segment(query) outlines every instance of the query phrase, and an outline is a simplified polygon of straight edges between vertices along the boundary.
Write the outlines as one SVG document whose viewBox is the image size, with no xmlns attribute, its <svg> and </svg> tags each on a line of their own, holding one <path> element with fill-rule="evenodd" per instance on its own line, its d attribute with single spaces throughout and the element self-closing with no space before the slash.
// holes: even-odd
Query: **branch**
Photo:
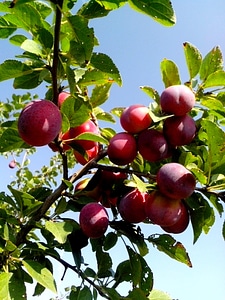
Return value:
<svg viewBox="0 0 225 300">
<path fill-rule="evenodd" d="M 58 4 L 56 6 L 55 29 L 54 27 L 54 39 L 53 58 L 53 62 L 51 70 L 52 78 L 53 99 L 53 101 L 57 106 L 58 96 L 58 69 L 59 55 L 59 51 L 60 31 L 62 15 L 62 12 L 63 0 L 57 0 Z"/>
<path fill-rule="evenodd" d="M 42 205 L 34 214 L 28 222 L 27 224 L 23 225 L 17 235 L 16 242 L 15 244 L 18 246 L 23 243 L 26 242 L 26 237 L 29 232 L 35 227 L 35 222 L 39 221 L 46 213 L 48 210 L 52 205 L 63 193 L 67 188 L 67 186 L 63 181 L 56 190 L 50 195 L 46 198 Z M 81 170 L 76 173 L 73 174 L 68 180 L 72 183 L 87 174 L 90 169 L 95 168 L 96 164 L 96 162 L 103 158 L 107 153 L 108 152 L 104 150 L 101 152 L 94 158 L 85 165 Z"/>
<path fill-rule="evenodd" d="M 101 287 L 98 285 L 97 285 L 80 270 L 75 266 L 72 265 L 62 259 L 58 257 L 54 257 L 53 255 L 52 259 L 53 258 L 62 264 L 65 268 L 66 269 L 70 269 L 76 273 L 85 281 L 86 281 L 96 289 L 101 296 L 105 298 L 110 300 L 110 298 L 106 295 L 105 294 Z"/>
</svg>

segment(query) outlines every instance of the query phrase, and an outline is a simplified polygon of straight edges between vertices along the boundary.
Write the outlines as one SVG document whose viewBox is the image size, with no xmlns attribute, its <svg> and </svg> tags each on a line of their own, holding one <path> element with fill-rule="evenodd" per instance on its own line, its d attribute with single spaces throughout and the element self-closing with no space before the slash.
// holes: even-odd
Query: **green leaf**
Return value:
<svg viewBox="0 0 225 300">
<path fill-rule="evenodd" d="M 36 261 L 30 260 L 23 260 L 22 262 L 25 268 L 29 275 L 35 279 L 35 280 L 46 288 L 50 290 L 54 293 L 56 294 L 57 293 L 56 289 L 56 285 L 52 274 L 46 267 L 43 267 L 43 265 Z"/>
<path fill-rule="evenodd" d="M 206 200 L 206 196 L 204 196 L 200 193 L 194 193 L 187 199 L 186 200 L 190 209 L 191 221 L 193 229 L 194 235 L 194 243 L 197 241 L 202 232 L 208 233 L 215 221 L 215 217 L 213 209 Z"/>
<path fill-rule="evenodd" d="M 104 286 L 104 287 L 101 288 L 105 294 L 109 296 L 109 299 L 118 300 L 120 300 L 124 298 L 122 297 L 121 296 L 114 288 L 115 287 L 109 288 Z"/>
<path fill-rule="evenodd" d="M 44 287 L 38 283 L 37 283 L 35 287 L 35 288 L 34 292 L 32 296 L 35 297 L 35 296 L 39 296 L 45 291 L 45 287 Z"/>
<path fill-rule="evenodd" d="M 69 86 L 70 92 L 73 95 L 74 94 L 76 90 L 76 86 L 75 73 L 73 69 L 68 65 L 66 65 L 66 74 Z"/>
<path fill-rule="evenodd" d="M 63 103 L 61 107 L 61 111 L 63 116 L 63 122 L 62 131 L 64 132 L 68 130 L 68 126 L 71 127 L 75 127 L 80 125 L 89 119 L 91 109 L 88 104 L 88 103 L 85 102 L 80 98 L 76 96 L 69 96 Z"/>
<path fill-rule="evenodd" d="M 134 174 L 132 174 L 132 177 L 133 181 L 129 182 L 126 185 L 130 186 L 135 187 L 141 192 L 143 192 L 141 193 L 147 192 L 147 187 L 146 183 L 139 178 L 139 177 Z"/>
<path fill-rule="evenodd" d="M 151 300 L 173 300 L 168 294 L 163 292 L 159 290 L 155 290 L 155 289 L 151 291 L 149 296 L 148 299 Z"/>
<path fill-rule="evenodd" d="M 210 74 L 204 82 L 202 86 L 203 88 L 207 88 L 219 86 L 225 86 L 225 71 L 221 70 L 215 72 Z"/>
<path fill-rule="evenodd" d="M 10 279 L 9 285 L 9 289 L 10 299 L 22 300 L 26 299 L 26 287 L 24 282 L 24 278 L 22 277 L 16 276 L 18 275 L 14 273 L 12 277 Z M 1 296 L 2 298 L 2 293 Z"/>
<path fill-rule="evenodd" d="M 208 153 L 207 164 L 205 164 L 206 169 L 206 172 L 208 169 L 210 175 L 211 171 L 219 167 L 219 166 L 224 164 L 225 144 L 225 138 L 223 130 L 215 123 L 206 119 L 202 119 L 201 124 L 201 129 L 204 130 L 207 136 Z"/>
<path fill-rule="evenodd" d="M 126 0 L 112 0 L 114 1 L 110 0 L 106 1 L 96 0 L 96 2 L 97 2 L 107 10 L 112 10 L 117 9 L 122 6 L 128 1 Z"/>
<path fill-rule="evenodd" d="M 143 92 L 144 92 L 157 103 L 159 103 L 160 99 L 160 95 L 159 94 L 154 88 L 147 86 L 142 86 L 140 87 Z"/>
<path fill-rule="evenodd" d="M 216 194 L 212 193 L 206 193 L 208 192 L 204 193 L 216 209 L 220 216 L 221 217 L 222 217 L 222 213 L 224 212 L 223 204 L 222 204 L 220 199 Z"/>
<path fill-rule="evenodd" d="M 42 55 L 42 51 L 40 45 L 36 42 L 34 40 L 26 39 L 21 45 L 20 47 L 24 50 L 40 56 Z"/>
<path fill-rule="evenodd" d="M 138 288 L 133 288 L 135 289 L 131 289 L 133 290 L 129 292 L 128 297 L 129 300 L 137 300 L 135 299 L 142 300 L 146 300 L 146 294 L 142 289 Z"/>
<path fill-rule="evenodd" d="M 17 203 L 23 216 L 31 216 L 42 204 L 42 202 L 36 200 L 33 196 L 28 193 L 15 189 L 10 186 L 8 186 L 9 191 L 10 190 L 14 197 L 16 202 Z"/>
<path fill-rule="evenodd" d="M 3 1 L 5 2 L 1 2 L 0 5 L 0 10 L 1 12 L 5 12 L 10 13 L 11 9 L 9 6 L 9 2 L 7 1 Z"/>
<path fill-rule="evenodd" d="M 111 275 L 111 271 L 110 270 L 112 267 L 112 260 L 109 254 L 109 253 L 102 251 L 102 249 L 101 247 L 97 247 L 96 254 L 97 263 L 98 267 L 98 273 L 97 273 L 99 278 L 102 278 L 107 277 Z"/>
<path fill-rule="evenodd" d="M 33 196 L 36 200 L 44 202 L 48 196 L 52 193 L 52 190 L 49 188 L 42 186 L 37 186 L 39 187 L 35 187 L 30 190 L 29 189 L 29 194 Z"/>
<path fill-rule="evenodd" d="M 177 85 L 181 84 L 178 68 L 174 62 L 170 60 L 164 59 L 160 64 L 161 73 L 162 77 L 165 87 L 167 87 L 173 85 Z"/>
<path fill-rule="evenodd" d="M 142 233 L 140 232 L 139 227 L 136 229 L 133 224 L 128 224 L 127 222 L 121 221 L 113 221 L 115 222 L 111 222 L 111 227 L 117 230 L 117 232 L 124 235 L 133 243 L 137 245 L 139 252 L 141 256 L 145 256 L 148 252 L 148 248 Z"/>
<path fill-rule="evenodd" d="M 33 71 L 32 73 L 26 74 L 22 76 L 15 78 L 14 82 L 13 83 L 13 87 L 16 89 L 33 89 L 35 88 L 42 83 L 42 81 L 40 77 L 42 69 L 41 71 L 41 69 L 37 71 Z"/>
<path fill-rule="evenodd" d="M 94 34 L 93 29 L 88 27 L 88 20 L 81 16 L 75 15 L 74 15 L 67 18 L 65 24 L 62 25 L 62 31 L 65 35 L 68 40 L 69 40 L 70 48 L 69 53 L 72 59 L 73 60 L 80 65 L 85 65 L 90 61 L 94 45 Z"/>
<path fill-rule="evenodd" d="M 0 153 L 1 153 L 18 149 L 23 149 L 30 148 L 30 146 L 23 141 L 20 137 L 17 130 L 13 128 L 8 128 L 6 129 L 5 129 L 0 137 Z"/>
<path fill-rule="evenodd" d="M 89 140 L 97 142 L 104 144 L 108 144 L 108 141 L 104 138 L 101 136 L 97 134 L 91 133 L 83 133 L 79 135 L 73 140 Z"/>
<path fill-rule="evenodd" d="M 0 17 L 0 38 L 8 38 L 17 28 L 17 27 L 8 21 L 3 18 L 5 17 Z"/>
<path fill-rule="evenodd" d="M 225 221 L 224 221 L 222 229 L 222 235 L 225 241 Z"/>
<path fill-rule="evenodd" d="M 63 244 L 66 242 L 67 238 L 68 235 L 73 231 L 73 227 L 71 223 L 69 222 L 58 222 L 46 221 L 45 226 L 46 229 L 51 232 L 59 243 Z"/>
<path fill-rule="evenodd" d="M 135 252 L 134 251 L 131 247 L 127 246 L 127 250 L 129 255 L 131 269 L 132 279 L 134 286 L 134 287 L 138 287 L 143 291 L 145 292 L 145 295 L 149 293 L 153 286 L 153 274 L 151 270 L 146 262 L 142 256 Z"/>
<path fill-rule="evenodd" d="M 48 30 L 44 28 L 40 27 L 37 30 L 35 37 L 43 47 L 43 51 L 49 49 L 51 49 L 53 46 L 53 38 L 52 33 Z M 42 50 L 40 54 L 41 56 L 42 52 Z"/>
<path fill-rule="evenodd" d="M 157 247 L 158 250 L 163 252 L 172 258 L 187 265 L 187 266 L 192 267 L 192 264 L 184 246 L 179 242 L 177 241 L 171 236 L 167 234 L 164 234 L 160 235 L 153 235 L 148 237 L 148 241 L 150 242 Z"/>
<path fill-rule="evenodd" d="M 92 294 L 89 287 L 85 286 L 84 287 L 83 289 L 79 291 L 78 296 L 76 299 L 79 300 L 92 300 Z"/>
<path fill-rule="evenodd" d="M 14 45 L 19 46 L 28 38 L 26 36 L 19 34 L 15 34 L 17 35 L 12 35 L 14 36 L 10 37 L 9 41 Z"/>
<path fill-rule="evenodd" d="M 0 201 L 3 202 L 4 202 L 10 205 L 15 209 L 17 210 L 18 208 L 16 204 L 12 198 L 4 193 L 5 192 L 1 192 L 0 195 Z"/>
<path fill-rule="evenodd" d="M 96 272 L 92 269 L 88 267 L 87 267 L 84 272 L 84 274 L 88 277 L 90 277 L 95 278 L 96 276 Z"/>
<path fill-rule="evenodd" d="M 106 16 L 109 14 L 110 10 L 106 10 L 104 6 L 101 5 L 94 0 L 90 0 L 82 6 L 78 12 L 78 14 L 88 19 L 90 19 L 102 17 Z"/>
<path fill-rule="evenodd" d="M 32 4 L 34 3 L 25 3 L 27 4 L 15 5 L 13 9 L 11 9 L 11 13 L 4 16 L 4 18 L 13 24 L 27 31 L 27 32 L 31 32 L 35 33 L 36 29 L 36 25 L 37 23 L 40 27 L 43 23 L 43 20 L 39 10 Z"/>
<path fill-rule="evenodd" d="M 198 49 L 194 46 L 191 44 L 187 42 L 186 42 L 184 43 L 183 44 L 184 52 L 189 73 L 190 77 L 190 80 L 195 77 L 198 73 L 201 65 L 202 60 L 202 56 Z"/>
<path fill-rule="evenodd" d="M 130 0 L 128 1 L 131 7 L 139 12 L 146 14 L 151 17 L 156 21 L 166 26 L 173 26 L 176 22 L 176 18 L 172 5 L 171 1 L 167 0 Z"/>
<path fill-rule="evenodd" d="M 2 299 L 7 300 L 11 300 L 11 297 L 9 291 L 9 283 L 11 278 L 13 274 L 11 273 L 2 272 L 1 274 L 0 272 L 0 294 Z"/>
<path fill-rule="evenodd" d="M 103 73 L 107 78 L 108 76 L 108 82 L 110 82 L 115 81 L 120 87 L 122 84 L 122 80 L 118 69 L 115 65 L 110 57 L 105 54 L 101 53 L 93 53 L 90 64 L 91 64 L 93 68 L 99 72 Z"/>
<path fill-rule="evenodd" d="M 114 232 L 109 232 L 106 236 L 104 240 L 104 242 L 103 246 L 105 251 L 107 251 L 114 247 L 116 245 L 118 238 L 117 234 L 113 233 Z"/>
<path fill-rule="evenodd" d="M 33 72 L 33 69 L 29 67 L 25 64 L 19 61 L 15 60 L 7 60 L 1 64 L 0 65 L 0 82 L 6 80 L 12 79 L 20 76 L 29 74 Z"/>
<path fill-rule="evenodd" d="M 132 280 L 131 267 L 130 260 L 126 260 L 122 262 L 117 266 L 117 267 L 114 278 L 115 280 L 115 287 L 117 287 L 120 283 L 125 282 L 123 281 L 130 282 Z"/>
<path fill-rule="evenodd" d="M 115 119 L 114 118 L 110 113 L 102 111 L 96 113 L 96 118 L 99 120 L 107 121 L 108 122 L 115 123 Z M 103 129 L 102 129 L 103 131 L 105 130 Z M 104 136 L 103 133 L 102 135 Z"/>
<path fill-rule="evenodd" d="M 107 83 L 102 85 L 97 85 L 93 88 L 92 93 L 90 98 L 90 102 L 93 108 L 94 108 L 101 105 L 106 102 L 106 101 L 109 97 L 109 92 L 112 85 L 111 83 Z"/>
<path fill-rule="evenodd" d="M 215 47 L 206 55 L 202 61 L 202 62 L 199 73 L 200 75 L 200 79 L 204 82 L 210 74 L 215 73 L 215 72 L 223 69 L 223 59 L 221 51 L 219 47 Z"/>
</svg>

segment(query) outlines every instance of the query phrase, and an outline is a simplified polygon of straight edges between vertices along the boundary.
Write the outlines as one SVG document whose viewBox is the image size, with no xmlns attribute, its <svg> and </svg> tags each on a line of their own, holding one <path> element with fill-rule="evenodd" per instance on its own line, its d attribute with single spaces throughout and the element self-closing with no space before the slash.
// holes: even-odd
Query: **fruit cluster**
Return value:
<svg viewBox="0 0 225 300">
<path fill-rule="evenodd" d="M 142 192 L 135 188 L 129 188 L 124 184 L 127 174 L 121 172 L 116 173 L 104 170 L 99 170 L 100 176 L 95 184 L 90 187 L 89 179 L 82 180 L 75 186 L 75 195 L 87 197 L 92 201 L 81 208 L 79 219 L 81 228 L 85 235 L 92 238 L 98 238 L 104 234 L 109 224 L 109 218 L 106 208 L 114 207 L 126 222 L 135 223 L 143 222 L 147 220 L 162 227 L 166 232 L 175 233 L 181 233 L 186 229 L 189 223 L 189 212 L 184 200 L 192 194 L 195 188 L 196 182 L 193 174 L 182 165 L 174 162 L 167 162 L 160 166 L 156 175 L 156 189 L 148 192 Z M 140 104 L 128 106 L 120 115 L 120 122 L 124 131 L 116 134 L 110 139 L 107 151 L 109 160 L 114 164 L 122 166 L 132 163 L 135 159 L 138 153 L 146 160 L 150 162 L 159 162 L 170 157 L 173 149 L 180 146 L 189 144 L 194 139 L 196 132 L 196 124 L 189 114 L 195 103 L 195 97 L 192 91 L 185 85 L 174 85 L 165 89 L 160 98 L 160 105 L 163 116 L 162 122 L 154 124 L 149 112 L 149 108 Z M 84 165 L 98 154 L 99 144 L 95 141 L 78 138 L 84 133 L 99 134 L 99 127 L 90 119 L 77 127 L 72 127 L 65 133 L 61 133 L 62 121 L 60 110 L 63 103 L 71 94 L 62 91 L 58 98 L 58 106 L 47 100 L 37 100 L 30 103 L 24 108 L 19 117 L 18 124 L 18 130 L 21 137 L 25 142 L 33 146 L 49 145 L 53 151 L 72 149 L 77 162 Z M 58 137 L 59 145 L 53 140 Z"/>
<path fill-rule="evenodd" d="M 110 197 L 110 193 L 113 189 L 113 183 L 123 182 L 126 177 L 123 173 L 117 173 L 102 171 L 102 175 L 101 179 L 96 187 L 89 191 L 84 189 L 88 182 L 82 181 L 76 185 L 75 189 L 83 192 L 79 195 L 86 195 L 94 201 L 85 205 L 81 210 L 79 219 L 81 228 L 87 237 L 97 238 L 103 235 L 107 229 L 109 222 L 109 217 L 105 208 L 112 206 L 117 206 L 119 213 L 124 221 L 131 223 L 138 223 L 146 221 L 159 225 L 165 231 L 171 233 L 181 233 L 187 228 L 190 218 L 188 208 L 183 200 L 191 195 L 194 191 L 196 184 L 196 180 L 192 173 L 181 164 L 171 162 L 163 165 L 158 171 L 156 177 L 157 189 L 150 192 L 140 192 L 137 188 L 133 188 L 127 192 L 123 193 L 120 189 L 120 193 L 113 197 Z M 107 196 L 107 200 L 103 201 L 103 195 Z"/>
<path fill-rule="evenodd" d="M 196 132 L 196 128 L 195 121 L 188 114 L 195 104 L 195 95 L 186 85 L 174 85 L 165 89 L 161 95 L 160 100 L 161 111 L 168 116 L 163 122 L 162 129 L 152 125 L 152 120 L 150 116 L 148 108 L 143 105 L 132 105 L 123 111 L 120 117 L 120 122 L 122 127 L 125 131 L 116 134 L 110 141 L 108 148 L 108 156 L 110 161 L 118 165 L 125 165 L 130 163 L 136 158 L 138 151 L 144 159 L 150 162 L 155 162 L 170 157 L 173 148 L 191 143 L 195 136 Z"/>
<path fill-rule="evenodd" d="M 121 126 L 126 131 L 118 133 L 110 140 L 107 152 L 111 162 L 118 165 L 126 165 L 132 162 L 136 158 L 138 151 L 145 160 L 152 162 L 160 161 L 171 156 L 171 149 L 191 143 L 195 136 L 196 132 L 195 122 L 188 114 L 195 104 L 195 96 L 189 88 L 183 85 L 176 85 L 165 89 L 160 98 L 160 104 L 163 115 L 169 115 L 163 122 L 162 130 L 155 128 L 147 107 L 143 105 L 131 105 L 122 112 L 120 119 Z M 189 197 L 194 191 L 196 184 L 196 180 L 192 173 L 179 163 L 171 162 L 165 164 L 159 168 L 156 177 L 156 190 L 149 192 L 142 192 L 135 188 L 121 196 L 114 204 L 117 203 L 118 212 L 126 222 L 135 223 L 143 222 L 148 220 L 152 223 L 159 225 L 165 231 L 171 233 L 181 233 L 187 228 L 190 218 L 188 208 L 183 200 Z M 102 226 L 102 236 L 107 228 L 109 222 L 109 218 L 104 207 L 98 203 L 87 204 L 81 211 L 80 218 L 80 225 L 85 234 L 90 237 L 95 237 L 94 232 L 99 232 L 99 225 Z M 93 225 L 91 213 L 95 211 L 95 216 L 99 215 L 101 221 L 98 226 L 97 220 Z M 92 212 L 87 209 L 92 206 L 95 207 Z M 105 226 L 100 225 L 104 221 Z"/>
</svg>

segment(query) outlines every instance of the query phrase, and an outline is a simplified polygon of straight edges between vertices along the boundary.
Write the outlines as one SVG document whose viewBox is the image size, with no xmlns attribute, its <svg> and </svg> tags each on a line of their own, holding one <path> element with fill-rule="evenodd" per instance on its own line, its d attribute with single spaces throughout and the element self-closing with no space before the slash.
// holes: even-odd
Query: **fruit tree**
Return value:
<svg viewBox="0 0 225 300">
<path fill-rule="evenodd" d="M 160 65 L 164 88 L 161 92 L 146 84 L 140 88 L 148 98 L 148 106 L 139 100 L 126 107 L 121 104 L 107 111 L 104 107 L 110 100 L 110 92 L 113 85 L 122 86 L 122 77 L 111 57 L 96 50 L 99 43 L 90 20 L 107 16 L 113 11 L 125 5 L 152 18 L 162 26 L 174 26 L 177 20 L 170 0 L 148 1 L 131 0 L 89 1 L 63 0 L 15 0 L 0 2 L 0 37 L 14 45 L 17 55 L 0 62 L 0 82 L 11 80 L 13 88 L 26 91 L 21 95 L 13 94 L 11 100 L 3 99 L 0 103 L 0 154 L 7 159 L 13 156 L 7 167 L 16 170 L 15 177 L 0 193 L 0 282 L 1 300 L 27 299 L 27 286 L 32 283 L 34 287 L 33 296 L 39 296 L 47 289 L 57 294 L 55 262 L 63 266 L 62 281 L 68 271 L 75 278 L 73 287 L 69 285 L 62 298 L 69 299 L 134 299 L 171 299 L 165 294 L 154 289 L 154 273 L 146 258 L 151 244 L 172 258 L 191 267 L 192 263 L 185 246 L 176 239 L 189 227 L 193 228 L 194 244 L 202 233 L 207 233 L 213 225 L 216 217 L 222 217 L 224 211 L 225 179 L 225 136 L 224 132 L 225 100 L 225 74 L 220 47 L 215 47 L 204 56 L 192 43 L 184 42 L 183 48 L 188 74 L 187 80 L 182 83 L 177 65 L 171 60 L 164 58 Z M 50 157 L 48 166 L 44 165 L 34 172 L 28 166 L 37 151 L 44 146 Z M 113 255 L 122 251 L 126 258 L 115 265 Z M 41 96 L 32 96 L 27 90 L 38 90 L 41 86 Z M 85 255 L 87 248 L 94 256 Z M 221 230 L 225 239 L 225 224 Z"/>
</svg>

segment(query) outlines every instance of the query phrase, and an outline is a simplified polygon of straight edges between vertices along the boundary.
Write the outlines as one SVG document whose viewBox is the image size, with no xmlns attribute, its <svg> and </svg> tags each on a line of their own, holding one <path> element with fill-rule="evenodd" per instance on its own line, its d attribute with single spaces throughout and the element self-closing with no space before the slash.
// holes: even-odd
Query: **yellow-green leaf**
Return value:
<svg viewBox="0 0 225 300">
<path fill-rule="evenodd" d="M 23 262 L 22 262 L 26 270 L 32 278 L 33 278 L 39 283 L 46 288 L 50 290 L 54 293 L 57 293 L 56 289 L 56 285 L 52 274 L 48 269 L 38 262 L 37 261 L 27 260 L 23 260 Z"/>
</svg>

